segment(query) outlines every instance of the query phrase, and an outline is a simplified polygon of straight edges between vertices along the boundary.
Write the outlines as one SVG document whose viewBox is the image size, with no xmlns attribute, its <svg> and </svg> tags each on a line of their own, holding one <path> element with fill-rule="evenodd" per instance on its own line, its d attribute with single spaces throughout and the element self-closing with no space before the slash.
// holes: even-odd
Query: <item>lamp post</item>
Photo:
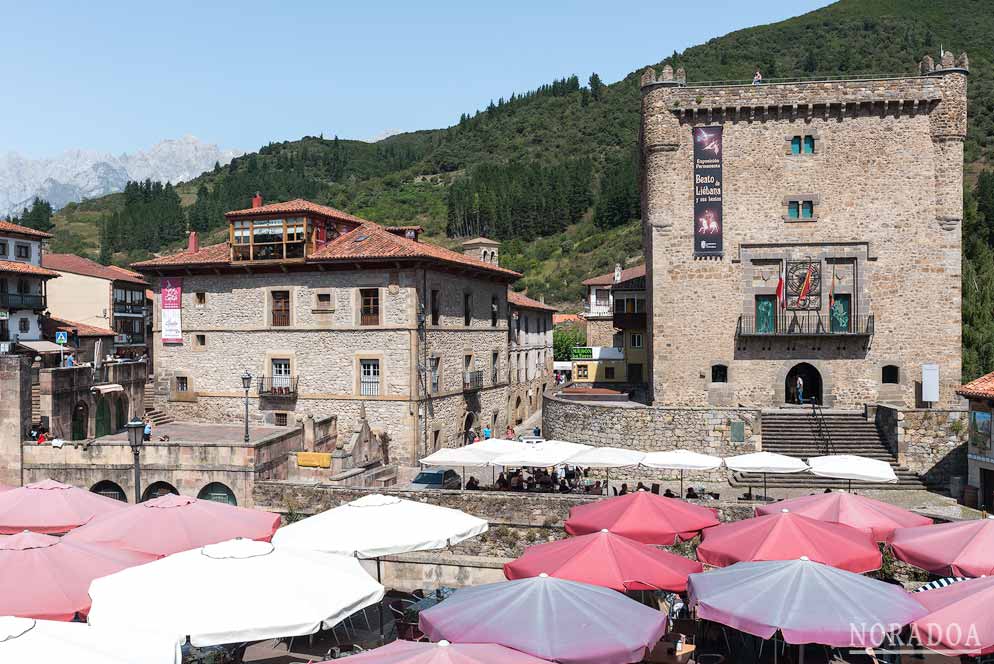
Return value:
<svg viewBox="0 0 994 664">
<path fill-rule="evenodd" d="M 141 501 L 140 453 L 143 446 L 144 428 L 145 426 L 143 422 L 133 417 L 126 425 L 129 443 L 133 453 L 134 463 L 135 485 L 135 505 Z"/>
<path fill-rule="evenodd" d="M 248 420 L 249 406 L 249 392 L 252 380 L 252 375 L 246 370 L 241 377 L 242 384 L 245 394 L 245 399 L 244 442 L 248 443 L 250 439 L 249 432 L 249 424 Z"/>
</svg>

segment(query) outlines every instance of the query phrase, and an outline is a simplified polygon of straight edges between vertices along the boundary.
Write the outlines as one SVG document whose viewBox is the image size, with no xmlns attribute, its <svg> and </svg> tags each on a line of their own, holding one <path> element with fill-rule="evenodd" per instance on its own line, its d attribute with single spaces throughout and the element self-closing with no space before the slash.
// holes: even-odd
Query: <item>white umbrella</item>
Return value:
<svg viewBox="0 0 994 664">
<path fill-rule="evenodd" d="M 279 529 L 273 537 L 273 542 L 281 547 L 290 547 L 369 559 L 387 555 L 443 548 L 481 534 L 488 529 L 488 521 L 454 509 L 377 494 L 370 494 L 356 500 L 307 518 Z"/>
<path fill-rule="evenodd" d="M 571 458 L 583 451 L 591 449 L 592 446 L 557 440 L 547 440 L 540 443 L 536 443 L 521 451 L 510 452 L 497 457 L 491 462 L 495 465 L 506 467 L 550 467 L 569 462 Z"/>
<path fill-rule="evenodd" d="M 0 661 L 12 664 L 136 664 L 179 664 L 182 658 L 180 644 L 166 635 L 128 631 L 113 631 L 101 629 L 82 623 L 37 620 L 8 616 L 0 617 Z"/>
<path fill-rule="evenodd" d="M 642 452 L 626 449 L 610 447 L 592 447 L 581 451 L 566 461 L 567 464 L 596 468 L 614 468 L 638 465 L 646 455 Z"/>
<path fill-rule="evenodd" d="M 697 471 L 712 471 L 718 469 L 723 464 L 723 459 L 719 457 L 681 449 L 667 451 L 647 453 L 641 463 L 644 467 L 659 469 L 679 470 L 681 474 L 681 484 L 680 492 L 683 496 L 684 473 L 688 470 Z"/>
<path fill-rule="evenodd" d="M 725 466 L 736 472 L 757 472 L 763 474 L 764 484 L 764 499 L 766 496 L 766 473 L 785 474 L 802 472 L 810 468 L 800 459 L 784 455 L 768 452 L 758 452 L 724 458 Z"/>
<path fill-rule="evenodd" d="M 312 634 L 323 628 L 328 629 L 355 612 L 382 600 L 385 589 L 368 575 L 354 558 L 276 547 L 266 542 L 236 539 L 180 553 L 94 580 L 89 587 L 92 604 L 88 620 L 94 627 L 127 629 L 150 624 L 182 644 L 188 636 L 193 646 L 207 646 Z M 139 610 L 143 606 L 151 607 L 149 611 Z"/>
<path fill-rule="evenodd" d="M 860 456 L 844 455 L 831 455 L 808 458 L 811 472 L 817 476 L 849 480 L 849 490 L 853 480 L 867 482 L 896 483 L 898 479 L 891 465 L 881 460 Z"/>
</svg>

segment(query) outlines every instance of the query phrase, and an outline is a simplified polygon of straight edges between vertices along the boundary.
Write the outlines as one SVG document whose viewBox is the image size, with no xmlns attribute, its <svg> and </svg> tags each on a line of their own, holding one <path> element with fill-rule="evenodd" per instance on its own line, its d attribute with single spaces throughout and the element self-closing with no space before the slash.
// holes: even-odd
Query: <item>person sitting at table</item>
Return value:
<svg viewBox="0 0 994 664">
<path fill-rule="evenodd" d="M 630 492 L 629 491 L 627 483 L 623 483 L 620 490 L 618 495 L 621 496 L 626 495 Z"/>
<path fill-rule="evenodd" d="M 638 491 L 648 491 L 648 488 L 644 485 L 642 481 L 638 481 L 636 489 Z"/>
<path fill-rule="evenodd" d="M 688 487 L 686 493 L 686 499 L 690 500 L 691 499 L 698 499 L 699 496 L 693 487 Z"/>
<path fill-rule="evenodd" d="M 479 482 L 474 476 L 470 476 L 470 477 L 466 484 L 465 488 L 468 490 L 479 490 Z"/>
<path fill-rule="evenodd" d="M 524 484 L 523 479 L 520 473 L 521 472 L 517 472 L 511 476 L 510 483 L 510 491 L 524 491 Z"/>
<path fill-rule="evenodd" d="M 588 487 L 588 493 L 595 495 L 602 495 L 602 488 L 601 481 L 597 480 L 591 487 Z"/>
<path fill-rule="evenodd" d="M 503 490 L 505 491 L 510 489 L 510 484 L 504 472 L 501 472 L 498 477 L 495 483 L 496 490 Z"/>
<path fill-rule="evenodd" d="M 558 489 L 560 493 L 570 493 L 572 490 L 565 478 L 562 478 L 559 483 L 559 489 Z"/>
<path fill-rule="evenodd" d="M 668 488 L 664 491 L 663 496 L 666 497 L 671 498 L 675 498 L 678 496 L 671 491 L 672 490 Z"/>
</svg>

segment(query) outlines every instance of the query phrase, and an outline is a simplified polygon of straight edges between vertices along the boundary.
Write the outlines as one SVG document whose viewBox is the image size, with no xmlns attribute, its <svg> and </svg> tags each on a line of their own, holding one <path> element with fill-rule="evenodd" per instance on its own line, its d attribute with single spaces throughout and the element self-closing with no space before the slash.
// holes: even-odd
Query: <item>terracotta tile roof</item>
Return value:
<svg viewBox="0 0 994 664">
<path fill-rule="evenodd" d="M 547 311 L 559 311 L 556 308 L 534 299 L 530 298 L 523 294 L 509 289 L 507 297 L 509 304 L 516 307 L 533 309 Z"/>
<path fill-rule="evenodd" d="M 359 223 L 364 223 L 362 219 L 328 206 L 321 205 L 302 199 L 295 199 L 290 201 L 265 205 L 255 208 L 250 208 L 228 212 L 224 215 L 228 218 L 251 217 L 278 214 L 305 214 L 309 213 L 333 219 L 337 219 Z"/>
<path fill-rule="evenodd" d="M 584 323 L 585 321 L 577 314 L 553 314 L 553 324 L 557 325 L 565 323 Z"/>
<path fill-rule="evenodd" d="M 191 253 L 184 251 L 179 253 L 159 257 L 131 264 L 135 269 L 174 266 L 224 265 L 230 264 L 230 250 L 228 242 L 201 247 L 197 252 Z"/>
<path fill-rule="evenodd" d="M 593 286 L 612 285 L 615 283 L 614 276 L 614 271 L 601 275 L 583 281 L 582 284 L 588 286 Z M 646 269 L 644 264 L 623 270 L 622 269 L 620 282 L 635 278 L 645 276 Z"/>
<path fill-rule="evenodd" d="M 76 329 L 80 337 L 96 337 L 115 336 L 115 332 L 109 329 L 53 317 L 42 319 L 42 325 L 45 327 L 47 335 L 49 327 L 59 331 L 69 331 Z"/>
<path fill-rule="evenodd" d="M 0 220 L 0 234 L 7 233 L 13 233 L 32 237 L 38 239 L 46 239 L 54 237 L 51 234 L 27 227 L 15 224 L 5 220 Z"/>
<path fill-rule="evenodd" d="M 994 399 L 994 371 L 974 380 L 959 388 L 956 393 L 964 397 L 971 398 L 979 398 Z"/>
<path fill-rule="evenodd" d="M 60 276 L 57 272 L 51 271 L 35 265 L 13 261 L 0 261 L 0 273 L 12 273 L 23 274 L 48 278 L 56 278 Z"/>
<path fill-rule="evenodd" d="M 106 266 L 86 258 L 72 254 L 43 254 L 42 259 L 42 265 L 48 269 L 115 281 L 122 281 L 142 285 L 148 285 L 142 276 L 132 271 L 114 266 Z"/>
<path fill-rule="evenodd" d="M 496 245 L 500 245 L 500 242 L 486 237 L 481 236 L 466 240 L 461 243 L 463 245 L 475 244 L 480 243 Z"/>
<path fill-rule="evenodd" d="M 406 225 L 404 226 L 384 226 L 385 229 L 391 232 L 398 233 L 402 233 L 411 230 L 420 233 L 424 231 L 423 227 L 419 225 Z"/>
</svg>

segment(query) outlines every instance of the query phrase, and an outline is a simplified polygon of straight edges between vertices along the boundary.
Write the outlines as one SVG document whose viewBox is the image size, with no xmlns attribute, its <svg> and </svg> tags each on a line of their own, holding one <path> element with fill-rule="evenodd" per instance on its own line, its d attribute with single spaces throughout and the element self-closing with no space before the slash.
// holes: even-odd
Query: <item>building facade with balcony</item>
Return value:
<svg viewBox="0 0 994 664">
<path fill-rule="evenodd" d="M 846 409 L 882 401 L 912 408 L 921 405 L 923 366 L 939 366 L 939 407 L 954 407 L 961 373 L 961 237 L 967 60 L 945 52 L 938 64 L 926 57 L 918 75 L 870 80 L 801 81 L 755 85 L 687 85 L 683 72 L 646 70 L 642 78 L 643 225 L 647 267 L 649 333 L 647 337 L 653 403 L 660 406 L 732 405 L 765 407 L 796 403 L 799 377 L 805 400 Z"/>
<path fill-rule="evenodd" d="M 509 420 L 512 425 L 519 425 L 541 408 L 543 395 L 546 390 L 553 387 L 553 315 L 557 311 L 554 307 L 516 292 L 508 291 L 509 312 L 508 333 L 509 344 L 508 379 L 510 386 L 508 405 Z M 498 430 L 495 435 L 499 437 L 504 433 Z"/>
<path fill-rule="evenodd" d="M 228 213 L 229 242 L 201 248 L 194 233 L 185 252 L 135 264 L 154 286 L 153 353 L 156 379 L 155 406 L 180 420 L 214 422 L 242 421 L 245 395 L 240 377 L 247 371 L 253 378 L 248 394 L 251 421 L 290 426 L 307 415 L 337 417 L 339 431 L 348 432 L 359 423 L 363 408 L 371 427 L 388 434 L 391 462 L 410 465 L 439 448 L 464 444 L 468 429 L 506 425 L 508 390 L 507 286 L 520 275 L 483 258 L 455 252 L 421 241 L 419 227 L 388 228 L 303 199 L 266 205 L 256 196 L 250 208 Z"/>
<path fill-rule="evenodd" d="M 619 285 L 640 279 L 644 280 L 646 269 L 644 264 L 625 269 L 618 263 L 613 272 L 596 276 L 582 282 L 586 289 L 583 316 L 586 325 L 587 343 L 591 346 L 614 346 L 617 330 L 614 324 L 615 304 L 615 288 Z"/>
<path fill-rule="evenodd" d="M 60 275 L 55 272 L 42 267 L 44 243 L 53 236 L 40 231 L 0 220 L 0 343 L 9 352 L 18 352 L 17 343 L 35 343 L 43 339 L 40 316 L 48 306 L 48 282 Z M 31 352 L 31 348 L 23 347 L 24 352 Z"/>
<path fill-rule="evenodd" d="M 105 266 L 86 258 L 71 254 L 46 254 L 41 261 L 44 267 L 62 276 L 49 293 L 49 308 L 54 316 L 96 328 L 111 329 L 115 332 L 112 347 L 103 349 L 104 354 L 125 357 L 139 358 L 148 352 L 146 335 L 149 315 L 146 294 L 149 284 L 140 274 L 117 266 Z"/>
</svg>

